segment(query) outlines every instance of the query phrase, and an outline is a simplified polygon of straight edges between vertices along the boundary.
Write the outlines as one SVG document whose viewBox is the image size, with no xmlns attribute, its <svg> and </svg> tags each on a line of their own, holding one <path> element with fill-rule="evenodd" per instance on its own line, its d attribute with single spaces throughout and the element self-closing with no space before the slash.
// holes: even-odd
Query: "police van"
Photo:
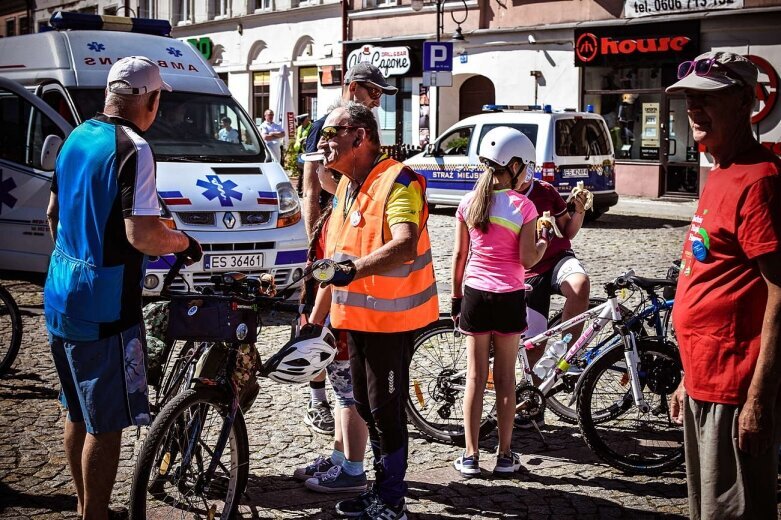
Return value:
<svg viewBox="0 0 781 520">
<path fill-rule="evenodd" d="M 485 105 L 484 113 L 463 119 L 449 128 L 423 152 L 406 160 L 405 163 L 427 178 L 427 198 L 430 205 L 457 206 L 464 194 L 471 190 L 484 168 L 478 159 L 479 144 L 483 136 L 492 129 L 501 126 L 512 127 L 524 133 L 536 145 L 536 166 L 535 177 L 553 184 L 565 199 L 580 180 L 594 194 L 594 205 L 586 217 L 595 219 L 617 203 L 614 169 L 615 159 L 613 146 L 606 123 L 600 115 L 589 112 L 577 112 L 573 110 L 553 111 L 549 105 L 542 107 L 534 106 Z"/>
<path fill-rule="evenodd" d="M 0 269 L 46 272 L 52 247 L 45 216 L 56 154 L 70 130 L 102 109 L 107 76 L 112 64 L 124 56 L 143 55 L 158 63 L 163 78 L 174 90 L 162 93 L 157 119 L 144 135 L 157 158 L 157 186 L 167 226 L 189 233 L 203 245 L 204 259 L 182 271 L 189 286 L 206 286 L 213 272 L 233 270 L 257 274 L 270 272 L 281 286 L 300 276 L 306 260 L 307 241 L 298 195 L 280 165 L 272 159 L 255 125 L 200 53 L 190 44 L 168 37 L 171 25 L 165 20 L 135 19 L 55 12 L 50 23 L 56 30 L 0 39 L 0 113 L 2 117 L 0 145 Z M 158 293 L 173 255 L 149 264 L 144 282 L 145 294 Z M 219 134 L 223 117 L 229 118 L 234 132 Z"/>
</svg>

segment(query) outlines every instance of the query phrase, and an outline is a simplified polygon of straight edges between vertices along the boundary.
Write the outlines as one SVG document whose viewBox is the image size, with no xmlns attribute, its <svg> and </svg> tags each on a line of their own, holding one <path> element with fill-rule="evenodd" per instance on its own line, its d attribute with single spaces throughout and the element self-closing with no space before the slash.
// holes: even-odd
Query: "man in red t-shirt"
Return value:
<svg viewBox="0 0 781 520">
<path fill-rule="evenodd" d="M 690 516 L 694 519 L 776 519 L 776 490 L 779 437 L 779 378 L 781 365 L 781 160 L 757 143 L 749 123 L 755 100 L 757 69 L 747 58 L 727 52 L 709 52 L 679 66 L 678 81 L 666 90 L 686 94 L 687 113 L 695 142 L 706 147 L 714 161 L 685 241 L 673 317 L 685 374 L 680 386 L 671 399 L 671 418 L 684 425 Z"/>
</svg>

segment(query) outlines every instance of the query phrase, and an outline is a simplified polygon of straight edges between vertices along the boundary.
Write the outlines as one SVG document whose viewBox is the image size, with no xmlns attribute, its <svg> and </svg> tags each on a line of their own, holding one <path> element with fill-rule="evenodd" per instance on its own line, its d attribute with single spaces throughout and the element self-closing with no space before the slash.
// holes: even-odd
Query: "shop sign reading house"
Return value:
<svg viewBox="0 0 781 520">
<path fill-rule="evenodd" d="M 576 29 L 574 37 L 575 57 L 575 66 L 612 66 L 648 64 L 659 64 L 667 62 L 677 62 L 696 57 L 699 52 L 699 24 L 692 22 L 682 23 L 642 24 L 614 27 L 599 27 L 583 29 Z"/>
<path fill-rule="evenodd" d="M 411 64 L 410 51 L 408 47 L 380 47 L 368 45 L 364 45 L 348 54 L 347 63 L 348 70 L 357 63 L 362 62 L 370 62 L 381 70 L 385 77 L 404 75 L 410 70 Z"/>
</svg>

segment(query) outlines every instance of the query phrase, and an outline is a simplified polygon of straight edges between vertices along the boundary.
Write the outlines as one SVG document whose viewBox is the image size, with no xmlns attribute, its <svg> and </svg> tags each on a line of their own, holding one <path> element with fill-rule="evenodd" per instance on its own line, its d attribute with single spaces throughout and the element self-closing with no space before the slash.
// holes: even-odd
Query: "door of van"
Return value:
<svg viewBox="0 0 781 520">
<path fill-rule="evenodd" d="M 471 125 L 452 129 L 440 137 L 431 147 L 419 163 L 411 164 L 414 169 L 425 177 L 427 181 L 427 197 L 429 204 L 437 204 L 458 205 L 463 195 L 472 189 L 482 169 L 476 158 L 476 143 L 473 137 L 475 133 L 475 126 Z"/>
<path fill-rule="evenodd" d="M 614 154 L 611 138 L 603 119 L 596 117 L 587 117 L 575 115 L 571 117 L 556 118 L 554 124 L 555 141 L 553 158 L 556 170 L 554 184 L 562 195 L 566 197 L 579 181 L 583 182 L 585 187 L 594 194 L 594 208 L 590 211 L 593 218 L 601 214 L 618 201 L 618 197 L 615 191 Z"/>
<path fill-rule="evenodd" d="M 54 159 L 62 142 L 72 130 L 73 126 L 42 100 L 14 81 L 0 77 L 0 112 L 2 128 L 0 132 L 0 237 L 0 269 L 45 272 L 53 245 L 49 232 L 46 215 L 54 166 Z"/>
</svg>

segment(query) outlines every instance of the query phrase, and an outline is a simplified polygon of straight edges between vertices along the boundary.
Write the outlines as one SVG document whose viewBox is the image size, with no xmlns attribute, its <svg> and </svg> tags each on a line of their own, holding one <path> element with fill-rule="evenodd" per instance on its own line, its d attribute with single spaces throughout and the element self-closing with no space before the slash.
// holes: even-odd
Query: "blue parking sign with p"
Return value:
<svg viewBox="0 0 781 520">
<path fill-rule="evenodd" d="M 423 51 L 423 71 L 452 71 L 453 51 L 453 46 L 452 42 L 424 42 Z"/>
</svg>

